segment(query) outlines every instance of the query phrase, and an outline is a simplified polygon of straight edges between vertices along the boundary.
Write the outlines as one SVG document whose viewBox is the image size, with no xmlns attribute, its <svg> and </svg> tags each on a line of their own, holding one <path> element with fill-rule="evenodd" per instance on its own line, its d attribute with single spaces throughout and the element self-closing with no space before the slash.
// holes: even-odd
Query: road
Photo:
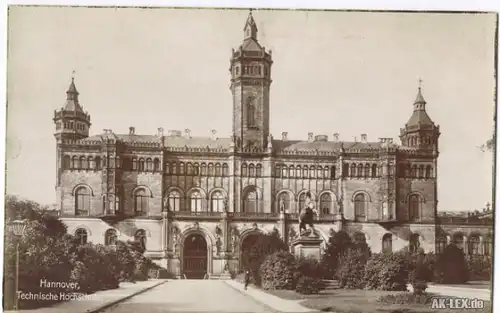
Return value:
<svg viewBox="0 0 500 313">
<path fill-rule="evenodd" d="M 270 309 L 260 304 L 250 297 L 239 291 L 234 289 L 222 281 L 214 280 L 171 280 L 163 284 L 107 309 L 101 313 L 137 313 L 141 312 L 154 313 L 174 312 L 179 313 L 188 312 L 219 313 L 223 312 L 240 313 L 253 313 L 272 312 Z"/>
</svg>

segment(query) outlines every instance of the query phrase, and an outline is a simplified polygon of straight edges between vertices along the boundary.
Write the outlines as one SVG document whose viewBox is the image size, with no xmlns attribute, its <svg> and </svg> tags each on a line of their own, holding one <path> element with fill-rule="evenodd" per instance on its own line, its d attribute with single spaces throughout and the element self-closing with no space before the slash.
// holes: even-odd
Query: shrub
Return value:
<svg viewBox="0 0 500 313">
<path fill-rule="evenodd" d="M 353 244 L 350 235 L 345 231 L 341 230 L 336 233 L 330 238 L 324 255 L 321 260 L 321 264 L 323 268 L 324 278 L 329 279 L 334 279 L 336 271 L 339 265 L 340 258 L 344 255 Z"/>
<path fill-rule="evenodd" d="M 251 282 L 259 287 L 261 283 L 260 272 L 260 267 L 266 257 L 278 251 L 288 251 L 288 247 L 282 240 L 277 232 L 274 232 L 270 234 L 263 234 L 255 235 L 245 240 L 253 240 L 242 253 L 242 261 L 243 267 L 241 270 L 249 269 L 251 272 Z"/>
<path fill-rule="evenodd" d="M 301 258 L 297 260 L 294 276 L 294 280 L 296 284 L 295 290 L 300 293 L 306 294 L 317 293 L 324 288 L 322 279 L 324 275 L 323 272 L 323 268 L 320 262 L 313 258 Z"/>
<path fill-rule="evenodd" d="M 431 302 L 433 297 L 429 295 L 425 294 L 403 293 L 397 293 L 399 294 L 384 295 L 378 298 L 377 301 L 378 303 L 387 304 L 406 304 L 413 305 L 417 304 L 424 305 L 429 305 Z"/>
<path fill-rule="evenodd" d="M 365 267 L 368 257 L 368 252 L 360 249 L 351 248 L 341 257 L 340 261 L 340 265 L 337 271 L 337 277 L 342 288 L 355 289 L 360 289 L 364 288 L 365 284 L 364 277 Z"/>
<path fill-rule="evenodd" d="M 468 256 L 467 261 L 468 268 L 470 276 L 470 280 L 491 280 L 492 274 L 492 262 L 491 257 L 488 257 L 480 255 L 471 255 L 473 256 Z"/>
<path fill-rule="evenodd" d="M 373 254 L 368 260 L 366 265 L 364 279 L 366 284 L 366 288 L 370 289 L 387 290 L 406 290 L 406 286 L 408 279 L 408 272 L 409 264 L 405 254 L 401 253 L 386 253 L 382 254 Z"/>
<path fill-rule="evenodd" d="M 260 268 L 261 287 L 266 290 L 282 289 L 293 290 L 296 284 L 297 262 L 293 254 L 285 251 L 278 251 L 266 257 Z"/>
<path fill-rule="evenodd" d="M 442 254 L 438 256 L 435 266 L 435 274 L 437 282 L 441 283 L 456 284 L 464 283 L 468 281 L 468 268 L 466 260 L 463 251 L 459 248 L 452 244 L 445 248 Z"/>
</svg>

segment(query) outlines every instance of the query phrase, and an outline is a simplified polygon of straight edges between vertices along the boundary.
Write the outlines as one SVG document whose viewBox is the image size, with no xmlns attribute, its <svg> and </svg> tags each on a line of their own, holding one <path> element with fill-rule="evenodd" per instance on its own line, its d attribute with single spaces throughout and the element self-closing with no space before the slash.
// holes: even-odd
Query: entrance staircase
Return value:
<svg viewBox="0 0 500 313">
<path fill-rule="evenodd" d="M 340 284 L 338 280 L 323 280 L 322 282 L 325 287 L 324 290 L 331 290 L 340 289 Z"/>
</svg>

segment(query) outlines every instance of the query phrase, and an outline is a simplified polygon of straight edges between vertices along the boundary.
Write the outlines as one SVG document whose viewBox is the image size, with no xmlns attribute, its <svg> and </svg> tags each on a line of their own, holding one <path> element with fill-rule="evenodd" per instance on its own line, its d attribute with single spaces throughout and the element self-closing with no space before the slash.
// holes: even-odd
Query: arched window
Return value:
<svg viewBox="0 0 500 313">
<path fill-rule="evenodd" d="M 256 176 L 258 177 L 262 177 L 262 166 L 261 164 L 257 164 L 256 169 Z"/>
<path fill-rule="evenodd" d="M 306 193 L 307 192 L 302 192 L 299 196 L 299 205 L 297 209 L 298 212 L 296 213 L 300 213 L 300 211 L 305 207 Z"/>
<path fill-rule="evenodd" d="M 421 207 L 421 199 L 419 195 L 410 195 L 409 200 L 409 221 L 415 221 L 420 219 Z"/>
<path fill-rule="evenodd" d="M 160 171 L 160 161 L 157 157 L 156 159 L 155 157 L 153 165 L 153 169 L 155 172 Z"/>
<path fill-rule="evenodd" d="M 480 247 L 480 240 L 478 236 L 476 235 L 470 235 L 468 241 L 468 247 L 467 251 L 469 255 L 479 255 L 481 254 Z"/>
<path fill-rule="evenodd" d="M 71 168 L 71 158 L 67 155 L 66 154 L 63 158 L 63 166 L 62 164 L 63 169 L 67 170 Z"/>
<path fill-rule="evenodd" d="M 223 212 L 225 203 L 225 198 L 221 192 L 219 191 L 217 191 L 212 193 L 212 212 Z"/>
<path fill-rule="evenodd" d="M 136 160 L 135 156 L 133 159 L 132 157 L 132 170 L 138 170 L 137 158 Z"/>
<path fill-rule="evenodd" d="M 371 169 L 371 176 L 373 177 L 377 177 L 377 164 L 372 164 Z"/>
<path fill-rule="evenodd" d="M 418 178 L 424 178 L 424 166 L 422 165 L 420 165 L 418 171 Z"/>
<path fill-rule="evenodd" d="M 283 165 L 282 168 L 281 173 L 282 171 L 282 178 L 287 178 L 288 176 L 288 169 L 286 165 Z"/>
<path fill-rule="evenodd" d="M 296 175 L 294 175 L 298 178 L 302 177 L 301 176 L 301 167 L 300 165 L 296 167 Z"/>
<path fill-rule="evenodd" d="M 291 205 L 290 196 L 288 192 L 284 192 L 280 193 L 278 201 L 278 209 L 275 211 L 278 212 L 284 211 L 283 212 L 291 213 L 291 209 L 290 205 Z"/>
<path fill-rule="evenodd" d="M 187 171 L 187 175 L 193 175 L 193 168 L 191 163 L 187 163 L 186 167 Z"/>
<path fill-rule="evenodd" d="M 282 173 L 281 172 L 281 166 L 279 165 L 275 165 L 274 170 L 274 177 L 278 177 L 277 178 L 281 177 Z"/>
<path fill-rule="evenodd" d="M 356 164 L 352 163 L 350 166 L 350 171 L 349 176 L 351 177 L 355 177 L 356 175 Z"/>
<path fill-rule="evenodd" d="M 91 195 L 90 191 L 87 187 L 81 186 L 76 189 L 75 194 L 75 215 L 81 216 L 85 216 L 89 215 L 91 206 Z"/>
<path fill-rule="evenodd" d="M 392 253 L 392 234 L 385 234 L 382 239 L 382 252 L 385 253 Z"/>
<path fill-rule="evenodd" d="M 366 196 L 362 193 L 358 193 L 354 198 L 355 221 L 365 221 L 366 219 Z"/>
<path fill-rule="evenodd" d="M 331 179 L 335 179 L 336 177 L 336 166 L 332 166 L 330 170 L 331 174 Z"/>
<path fill-rule="evenodd" d="M 225 177 L 229 175 L 229 168 L 227 163 L 223 163 L 222 168 L 222 176 L 226 176 Z M 257 167 L 258 169 L 259 164 Z"/>
<path fill-rule="evenodd" d="M 170 167 L 171 169 L 171 174 L 174 175 L 178 174 L 178 166 L 176 162 L 172 162 Z"/>
<path fill-rule="evenodd" d="M 201 174 L 202 176 L 206 176 L 207 174 L 207 165 L 204 163 L 202 163 L 201 166 Z"/>
<path fill-rule="evenodd" d="M 95 164 L 94 160 L 92 156 L 89 156 L 88 158 L 88 162 L 87 160 L 89 167 L 89 169 L 93 170 L 94 168 L 95 170 Z"/>
<path fill-rule="evenodd" d="M 105 233 L 105 245 L 116 245 L 117 239 L 117 233 L 115 229 L 108 229 Z"/>
<path fill-rule="evenodd" d="M 146 216 L 148 212 L 149 196 L 144 188 L 143 188 L 136 190 L 136 191 L 134 195 L 135 205 L 135 212 L 137 216 Z"/>
<path fill-rule="evenodd" d="M 71 166 L 75 169 L 79 169 L 80 168 L 80 164 L 79 159 L 77 156 L 73 156 L 72 160 L 73 166 Z"/>
<path fill-rule="evenodd" d="M 138 170 L 141 171 L 145 171 L 145 160 L 142 158 L 140 158 L 138 162 Z"/>
<path fill-rule="evenodd" d="M 255 165 L 251 163 L 249 166 L 249 176 L 251 177 L 255 177 Z"/>
<path fill-rule="evenodd" d="M 364 169 L 363 164 L 358 164 L 357 171 L 357 177 L 362 177 L 364 172 L 363 169 Z"/>
<path fill-rule="evenodd" d="M 86 229 L 82 228 L 78 228 L 75 232 L 75 238 L 78 243 L 78 244 L 83 245 L 87 243 L 88 239 L 88 233 Z"/>
<path fill-rule="evenodd" d="M 416 165 L 412 165 L 411 170 L 411 176 L 412 178 L 416 178 L 417 176 L 417 167 Z"/>
<path fill-rule="evenodd" d="M 216 163 L 215 166 L 215 176 L 221 176 L 221 165 L 220 163 Z"/>
<path fill-rule="evenodd" d="M 198 163 L 195 163 L 193 167 L 193 175 L 197 176 L 200 175 L 200 167 Z"/>
<path fill-rule="evenodd" d="M 151 158 L 147 158 L 146 163 L 147 172 L 148 171 L 153 171 L 153 162 Z"/>
<path fill-rule="evenodd" d="M 425 178 L 432 178 L 433 174 L 432 171 L 432 167 L 431 165 L 427 165 L 426 168 Z"/>
<path fill-rule="evenodd" d="M 241 175 L 244 177 L 248 176 L 248 170 L 247 165 L 245 162 L 243 165 L 242 163 L 242 168 Z"/>
<path fill-rule="evenodd" d="M 444 251 L 447 245 L 447 240 L 446 236 L 442 235 L 438 235 L 436 239 L 436 253 L 438 254 L 442 254 Z"/>
<path fill-rule="evenodd" d="M 213 163 L 209 163 L 208 168 L 208 176 L 213 176 L 214 174 L 214 167 Z"/>
<path fill-rule="evenodd" d="M 342 170 L 342 176 L 344 177 L 348 177 L 349 175 L 349 164 L 345 163 L 344 165 L 343 163 Z"/>
<path fill-rule="evenodd" d="M 140 246 L 145 252 L 146 248 L 147 238 L 146 231 L 142 229 L 138 229 L 134 235 L 134 240 L 139 243 Z"/>
<path fill-rule="evenodd" d="M 170 163 L 166 162 L 164 164 L 164 170 L 166 175 L 170 175 L 171 173 Z"/>
<path fill-rule="evenodd" d="M 304 166 L 303 171 L 303 178 L 308 178 L 308 170 L 307 166 Z"/>
<path fill-rule="evenodd" d="M 179 174 L 181 175 L 185 175 L 185 164 L 182 162 L 180 162 L 179 167 Z"/>
<path fill-rule="evenodd" d="M 320 198 L 320 202 L 321 214 L 332 214 L 333 212 L 333 206 L 332 197 L 330 193 L 323 193 Z"/>
<path fill-rule="evenodd" d="M 324 172 L 323 176 L 324 176 L 325 179 L 332 178 L 331 176 L 330 169 L 328 166 L 325 166 L 323 170 Z"/>
<path fill-rule="evenodd" d="M 318 166 L 317 169 L 317 178 L 323 178 L 323 173 L 324 175 L 323 171 L 323 168 L 320 166 Z"/>
<path fill-rule="evenodd" d="M 81 156 L 80 159 L 80 165 L 81 169 L 88 169 L 88 165 L 87 160 L 85 156 Z"/>
<path fill-rule="evenodd" d="M 201 212 L 202 210 L 202 196 L 200 192 L 198 191 L 193 191 L 190 195 L 190 208 L 191 212 Z"/>
<path fill-rule="evenodd" d="M 420 238 L 419 234 L 413 234 L 410 236 L 409 245 L 409 251 L 412 253 L 416 253 L 420 247 Z"/>
<path fill-rule="evenodd" d="M 175 212 L 180 211 L 180 194 L 179 192 L 174 190 L 175 191 L 171 191 L 168 196 L 168 202 L 169 210 Z"/>
<path fill-rule="evenodd" d="M 367 177 L 371 177 L 370 176 L 371 169 L 369 164 L 367 164 L 369 163 L 365 164 L 364 169 L 364 177 L 369 178 Z"/>
<path fill-rule="evenodd" d="M 314 178 L 315 176 L 315 172 L 316 174 L 315 168 L 314 166 L 310 166 L 310 170 L 309 172 L 310 178 Z"/>
<path fill-rule="evenodd" d="M 483 242 L 484 254 L 486 256 L 491 256 L 493 251 L 492 248 L 492 240 L 491 235 L 486 235 Z"/>
<path fill-rule="evenodd" d="M 101 168 L 101 157 L 97 156 L 95 158 L 95 168 L 96 170 L 100 170 Z"/>
<path fill-rule="evenodd" d="M 243 212 L 249 212 L 247 213 L 253 212 L 251 213 L 259 212 L 258 199 L 258 195 L 256 191 L 254 190 L 250 190 L 245 196 L 243 206 Z"/>
</svg>

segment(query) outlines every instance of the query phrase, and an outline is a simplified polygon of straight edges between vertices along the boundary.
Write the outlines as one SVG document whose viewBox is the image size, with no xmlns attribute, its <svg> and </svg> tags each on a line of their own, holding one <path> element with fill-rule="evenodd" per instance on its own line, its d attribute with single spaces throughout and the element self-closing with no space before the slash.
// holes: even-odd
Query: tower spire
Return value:
<svg viewBox="0 0 500 313">
<path fill-rule="evenodd" d="M 414 102 L 414 109 L 417 110 L 425 110 L 425 106 L 426 102 L 422 94 L 422 83 L 423 81 L 420 77 L 418 81 L 419 82 L 418 86 L 418 90 L 416 98 Z"/>
<path fill-rule="evenodd" d="M 249 12 L 244 29 L 244 38 L 247 39 L 251 38 L 255 40 L 257 40 L 257 34 L 258 30 L 254 19 L 252 13 L 252 9 L 250 9 Z"/>
</svg>

